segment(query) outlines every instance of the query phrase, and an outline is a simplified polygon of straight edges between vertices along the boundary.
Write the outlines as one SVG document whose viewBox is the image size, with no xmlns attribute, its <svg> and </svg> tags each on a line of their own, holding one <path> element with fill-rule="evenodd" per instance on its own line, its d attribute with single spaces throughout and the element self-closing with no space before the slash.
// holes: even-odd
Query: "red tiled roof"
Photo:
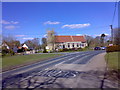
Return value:
<svg viewBox="0 0 120 90">
<path fill-rule="evenodd" d="M 84 37 L 85 36 L 55 36 L 55 42 L 85 42 L 86 41 Z"/>
</svg>

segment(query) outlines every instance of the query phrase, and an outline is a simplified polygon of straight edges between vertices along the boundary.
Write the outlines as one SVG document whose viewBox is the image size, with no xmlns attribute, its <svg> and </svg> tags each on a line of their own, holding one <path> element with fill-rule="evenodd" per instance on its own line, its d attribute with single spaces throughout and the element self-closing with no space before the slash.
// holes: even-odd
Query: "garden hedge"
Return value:
<svg viewBox="0 0 120 90">
<path fill-rule="evenodd" d="M 106 51 L 107 52 L 113 52 L 120 51 L 120 45 L 114 45 L 112 46 L 107 46 Z"/>
</svg>

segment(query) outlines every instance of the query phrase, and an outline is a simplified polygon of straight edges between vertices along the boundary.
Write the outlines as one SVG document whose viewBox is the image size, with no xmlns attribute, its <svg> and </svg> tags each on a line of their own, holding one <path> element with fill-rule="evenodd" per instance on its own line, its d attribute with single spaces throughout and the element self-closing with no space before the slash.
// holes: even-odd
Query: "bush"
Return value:
<svg viewBox="0 0 120 90">
<path fill-rule="evenodd" d="M 57 51 L 62 52 L 63 52 L 63 49 L 60 49 Z"/>
<path fill-rule="evenodd" d="M 120 45 L 114 45 L 112 46 L 107 46 L 106 51 L 107 52 L 113 52 L 120 51 Z"/>
<path fill-rule="evenodd" d="M 79 49 L 78 47 L 78 51 L 82 51 L 84 50 L 80 47 Z"/>
<path fill-rule="evenodd" d="M 7 49 L 3 49 L 2 52 L 2 56 L 6 56 L 9 52 L 9 50 Z"/>
<path fill-rule="evenodd" d="M 11 49 L 9 49 L 9 52 L 11 56 L 16 54 L 15 53 L 12 49 Z"/>
<path fill-rule="evenodd" d="M 69 51 L 69 49 L 65 48 L 63 48 L 63 51 Z"/>
<path fill-rule="evenodd" d="M 44 47 L 43 53 L 47 53 L 47 51 Z"/>
<path fill-rule="evenodd" d="M 23 48 L 19 49 L 18 48 L 17 53 L 19 53 L 25 52 L 25 49 Z"/>
</svg>

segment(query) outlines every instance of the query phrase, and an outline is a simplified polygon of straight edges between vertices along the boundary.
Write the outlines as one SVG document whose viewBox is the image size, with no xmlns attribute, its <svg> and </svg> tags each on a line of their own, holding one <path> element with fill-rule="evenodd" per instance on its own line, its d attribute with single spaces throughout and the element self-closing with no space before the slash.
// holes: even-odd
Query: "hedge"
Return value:
<svg viewBox="0 0 120 90">
<path fill-rule="evenodd" d="M 120 45 L 114 45 L 112 46 L 107 46 L 106 51 L 107 52 L 113 52 L 120 51 Z"/>
</svg>

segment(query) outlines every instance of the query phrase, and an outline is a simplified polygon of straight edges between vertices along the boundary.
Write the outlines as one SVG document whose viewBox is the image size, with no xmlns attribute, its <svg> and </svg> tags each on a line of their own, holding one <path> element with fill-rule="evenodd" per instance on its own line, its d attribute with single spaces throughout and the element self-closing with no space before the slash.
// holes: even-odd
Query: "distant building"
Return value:
<svg viewBox="0 0 120 90">
<path fill-rule="evenodd" d="M 10 47 L 5 43 L 3 43 L 2 46 L 3 48 L 4 46 L 8 49 L 10 49 Z"/>
<path fill-rule="evenodd" d="M 28 49 L 28 46 L 25 44 L 24 43 L 22 47 L 26 49 Z"/>
<path fill-rule="evenodd" d="M 87 46 L 86 40 L 84 36 L 55 36 L 55 40 L 54 49 L 61 49 L 65 48 L 69 49 L 74 48 L 83 48 Z M 50 45 L 48 45 L 47 48 L 51 49 L 54 48 Z"/>
</svg>

